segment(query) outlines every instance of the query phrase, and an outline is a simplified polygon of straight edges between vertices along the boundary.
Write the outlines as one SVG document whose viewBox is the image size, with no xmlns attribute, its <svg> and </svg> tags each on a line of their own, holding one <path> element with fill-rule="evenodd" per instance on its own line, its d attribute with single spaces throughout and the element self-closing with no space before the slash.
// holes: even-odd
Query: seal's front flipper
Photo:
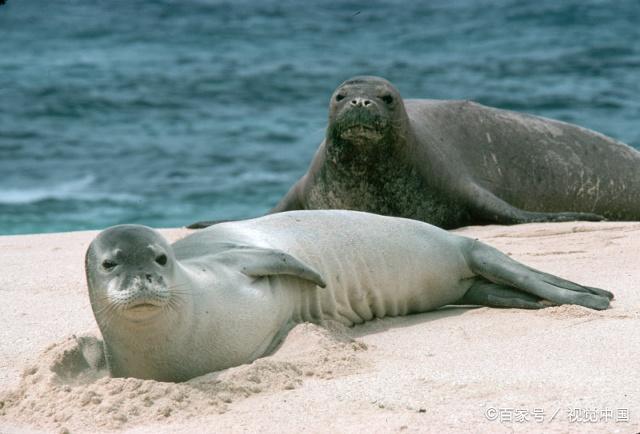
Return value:
<svg viewBox="0 0 640 434">
<path fill-rule="evenodd" d="M 211 226 L 223 223 L 230 222 L 243 221 L 252 219 L 257 217 L 250 217 L 250 218 L 231 220 L 226 219 L 224 220 L 199 221 L 186 226 L 187 229 L 203 229 L 208 227 Z"/>
<path fill-rule="evenodd" d="M 606 219 L 602 216 L 592 213 L 578 212 L 535 212 L 523 210 L 513 206 L 496 196 L 494 194 L 472 182 L 467 185 L 467 196 L 471 204 L 471 213 L 478 219 L 499 224 L 515 224 L 539 222 L 593 221 L 601 221 Z"/>
<path fill-rule="evenodd" d="M 201 229 L 206 228 L 210 226 L 230 221 L 231 220 L 212 220 L 210 221 L 199 221 L 186 226 L 187 229 Z"/>
<path fill-rule="evenodd" d="M 510 258 L 496 249 L 475 240 L 469 240 L 469 245 L 465 250 L 468 265 L 473 272 L 492 282 L 512 287 L 558 304 L 575 304 L 598 310 L 606 309 L 609 305 L 611 293 L 600 289 L 583 286 L 552 275 L 547 274 L 526 266 Z"/>
<path fill-rule="evenodd" d="M 297 210 L 301 210 L 305 209 L 305 208 L 300 199 L 300 191 L 304 182 L 305 177 L 303 177 L 294 184 L 276 206 L 271 209 L 268 213 L 269 214 L 277 213 L 287 211 Z"/>
<path fill-rule="evenodd" d="M 465 294 L 455 305 L 476 305 L 501 308 L 540 309 L 553 305 L 544 301 L 540 298 L 525 292 L 514 289 L 506 286 L 490 282 L 483 279 L 477 279 Z"/>
<path fill-rule="evenodd" d="M 321 275 L 311 267 L 287 253 L 280 250 L 250 247 L 252 248 L 235 248 L 216 255 L 217 259 L 230 265 L 237 267 L 244 274 L 251 277 L 264 277 L 272 275 L 291 275 L 311 282 L 320 287 L 324 288 L 327 285 Z"/>
</svg>

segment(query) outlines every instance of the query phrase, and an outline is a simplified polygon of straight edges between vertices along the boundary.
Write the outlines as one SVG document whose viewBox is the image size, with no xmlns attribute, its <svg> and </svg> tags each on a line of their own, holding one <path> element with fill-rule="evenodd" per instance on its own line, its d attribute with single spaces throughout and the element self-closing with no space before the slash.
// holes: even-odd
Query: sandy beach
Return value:
<svg viewBox="0 0 640 434">
<path fill-rule="evenodd" d="M 616 297 L 609 310 L 598 312 L 575 306 L 552 307 L 537 311 L 447 307 L 431 313 L 379 320 L 349 329 L 330 324 L 326 328 L 305 323 L 295 328 L 275 354 L 252 363 L 177 384 L 131 379 L 113 379 L 91 362 L 96 355 L 87 350 L 99 335 L 89 303 L 84 275 L 84 252 L 97 232 L 86 232 L 0 237 L 0 432 L 129 432 L 133 433 L 266 432 L 610 432 L 635 433 L 640 431 L 640 377 L 636 367 L 640 351 L 640 266 L 640 223 L 603 222 L 471 227 L 455 231 L 491 244 L 526 264 L 577 282 L 612 290 Z M 162 230 L 172 242 L 188 233 L 185 228 Z"/>
</svg>

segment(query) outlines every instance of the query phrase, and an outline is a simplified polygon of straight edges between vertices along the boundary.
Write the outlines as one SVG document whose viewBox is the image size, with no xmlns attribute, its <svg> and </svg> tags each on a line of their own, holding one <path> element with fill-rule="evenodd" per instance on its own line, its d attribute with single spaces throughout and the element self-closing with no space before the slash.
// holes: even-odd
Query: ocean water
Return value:
<svg viewBox="0 0 640 434">
<path fill-rule="evenodd" d="M 471 99 L 489 105 L 561 119 L 602 132 L 640 148 L 640 3 L 636 0 L 597 1 L 579 0 L 319 1 L 259 0 L 114 0 L 97 2 L 82 0 L 9 0 L 0 7 L 0 234 L 9 234 L 93 229 L 126 222 L 162 227 L 182 225 L 204 219 L 233 219 L 259 215 L 271 208 L 305 170 L 324 134 L 329 96 L 339 83 L 355 74 L 382 75 L 396 84 L 405 98 Z"/>
</svg>

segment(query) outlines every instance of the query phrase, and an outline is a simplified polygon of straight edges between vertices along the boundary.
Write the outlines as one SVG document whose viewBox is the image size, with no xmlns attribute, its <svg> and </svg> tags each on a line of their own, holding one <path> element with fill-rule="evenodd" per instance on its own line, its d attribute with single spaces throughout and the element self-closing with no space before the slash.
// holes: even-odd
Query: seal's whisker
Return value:
<svg viewBox="0 0 640 434">
<path fill-rule="evenodd" d="M 108 302 L 106 299 L 107 303 L 106 305 L 96 311 L 96 313 L 105 313 L 111 311 L 113 311 L 117 309 L 116 303 Z"/>
<path fill-rule="evenodd" d="M 165 309 L 170 311 L 179 312 L 180 307 L 185 303 L 182 299 L 183 298 L 175 297 L 171 297 L 165 307 Z"/>
<path fill-rule="evenodd" d="M 95 314 L 96 318 L 100 317 L 102 320 L 101 322 L 103 327 L 110 328 L 112 320 L 115 318 L 115 314 L 119 307 L 116 303 L 112 303 L 107 305 L 103 308 L 99 314 L 97 313 Z"/>
<path fill-rule="evenodd" d="M 185 290 L 172 290 L 170 294 L 173 295 L 177 296 L 186 295 L 190 295 L 194 294 L 194 291 L 191 291 L 187 289 L 183 289 Z"/>
</svg>

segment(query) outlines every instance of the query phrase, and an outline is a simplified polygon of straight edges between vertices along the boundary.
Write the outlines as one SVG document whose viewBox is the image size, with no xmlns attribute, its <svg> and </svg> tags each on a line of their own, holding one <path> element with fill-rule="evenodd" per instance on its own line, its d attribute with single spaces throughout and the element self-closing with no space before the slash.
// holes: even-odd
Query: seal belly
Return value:
<svg viewBox="0 0 640 434">
<path fill-rule="evenodd" d="M 286 291 L 292 300 L 292 318 L 293 322 L 335 320 L 349 326 L 373 319 L 432 310 L 459 300 L 471 284 L 469 278 L 474 274 L 468 269 L 460 248 L 450 240 L 452 235 L 423 223 L 404 219 L 394 225 L 389 225 L 386 217 L 336 211 L 328 211 L 331 215 L 344 214 L 344 220 L 334 218 L 324 222 L 323 226 L 335 228 L 340 237 L 325 232 L 320 239 L 316 232 L 297 230 L 295 221 L 288 227 L 294 237 L 282 237 L 272 240 L 274 247 L 284 250 L 311 266 L 322 275 L 327 285 L 323 289 L 295 277 L 281 276 L 271 278 L 274 290 Z M 355 215 L 368 217 L 356 222 L 351 221 Z M 341 223 L 349 226 L 351 231 L 340 230 Z"/>
<path fill-rule="evenodd" d="M 352 252 L 347 259 L 337 251 L 326 252 L 321 264 L 315 264 L 325 277 L 327 284 L 326 288 L 320 288 L 304 283 L 282 282 L 295 300 L 292 317 L 295 322 L 331 320 L 335 320 L 349 326 L 377 318 L 429 311 L 454 302 L 461 298 L 470 284 L 462 279 L 448 279 L 449 271 L 441 269 L 429 269 L 429 264 L 423 264 L 423 270 L 417 274 L 418 267 L 414 260 L 404 267 L 386 261 L 383 253 L 370 251 L 365 255 Z"/>
</svg>

